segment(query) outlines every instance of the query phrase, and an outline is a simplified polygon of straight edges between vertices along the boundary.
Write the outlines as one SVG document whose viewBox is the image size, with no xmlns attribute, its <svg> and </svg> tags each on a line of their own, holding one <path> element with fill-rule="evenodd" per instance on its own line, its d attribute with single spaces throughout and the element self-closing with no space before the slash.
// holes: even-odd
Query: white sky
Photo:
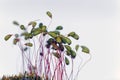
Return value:
<svg viewBox="0 0 120 80">
<path fill-rule="evenodd" d="M 52 0 L 0 0 L 0 52 L 0 77 L 4 74 L 8 74 L 17 73 L 18 70 L 16 68 L 18 65 L 17 60 L 19 60 L 19 53 L 17 50 L 16 46 L 13 46 L 11 41 L 6 42 L 3 40 L 4 36 L 8 33 L 12 33 L 17 32 L 17 28 L 16 27 L 12 25 L 12 21 L 15 20 L 19 21 L 21 23 L 26 24 L 30 21 L 33 20 L 40 19 L 44 22 L 50 20 L 46 16 L 45 12 L 49 10 L 53 13 L 53 25 L 63 25 L 65 29 L 65 32 L 75 31 L 80 34 L 80 43 L 86 45 L 90 48 L 92 56 L 92 60 L 84 67 L 80 73 L 79 78 L 78 80 L 120 80 L 120 1 L 118 0 L 56 0 L 58 1 Z"/>
</svg>

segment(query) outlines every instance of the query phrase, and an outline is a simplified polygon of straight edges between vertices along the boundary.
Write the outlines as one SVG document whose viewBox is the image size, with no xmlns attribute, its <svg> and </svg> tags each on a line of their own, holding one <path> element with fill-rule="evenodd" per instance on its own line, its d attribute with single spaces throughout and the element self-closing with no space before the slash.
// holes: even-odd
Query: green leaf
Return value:
<svg viewBox="0 0 120 80">
<path fill-rule="evenodd" d="M 65 36 L 61 35 L 60 35 L 62 42 L 62 43 L 66 44 L 66 41 Z"/>
<path fill-rule="evenodd" d="M 52 17 L 52 13 L 49 11 L 47 11 L 46 13 L 51 19 Z"/>
<path fill-rule="evenodd" d="M 32 47 L 34 45 L 31 43 L 25 43 L 26 46 Z"/>
<path fill-rule="evenodd" d="M 46 26 L 42 26 L 41 29 L 44 33 L 46 30 Z"/>
<path fill-rule="evenodd" d="M 57 35 L 56 40 L 58 43 L 61 43 L 61 39 L 59 35 L 58 37 Z"/>
<path fill-rule="evenodd" d="M 76 45 L 75 48 L 76 51 L 78 51 L 79 47 L 79 45 Z"/>
<path fill-rule="evenodd" d="M 57 34 L 56 33 L 51 31 L 52 32 L 48 32 L 48 33 L 51 37 L 56 38 L 57 36 Z"/>
<path fill-rule="evenodd" d="M 9 34 L 5 36 L 4 39 L 6 41 L 10 39 L 12 35 L 13 34 Z"/>
<path fill-rule="evenodd" d="M 68 64 L 70 63 L 67 57 L 65 57 L 65 61 L 66 65 L 70 65 Z"/>
<path fill-rule="evenodd" d="M 17 21 L 13 21 L 13 24 L 17 26 L 19 26 L 19 23 Z"/>
<path fill-rule="evenodd" d="M 60 35 L 62 42 L 62 43 L 66 44 L 66 42 L 69 46 L 72 42 L 69 38 L 64 36 L 65 35 Z"/>
<path fill-rule="evenodd" d="M 76 52 L 72 50 L 70 51 L 71 53 L 71 58 L 75 58 L 76 56 Z"/>
<path fill-rule="evenodd" d="M 69 51 L 71 50 L 71 47 L 68 45 L 64 45 L 68 52 Z"/>
<path fill-rule="evenodd" d="M 57 25 L 56 30 L 62 30 L 64 28 L 62 26 L 58 26 Z"/>
<path fill-rule="evenodd" d="M 26 30 L 25 26 L 24 25 L 20 25 L 20 29 L 22 30 Z"/>
<path fill-rule="evenodd" d="M 89 54 L 90 51 L 89 50 L 86 46 L 81 46 L 82 50 L 82 52 Z"/>
<path fill-rule="evenodd" d="M 32 25 L 32 27 L 34 27 L 38 24 L 34 21 L 31 21 L 28 25 L 28 26 Z"/>
</svg>

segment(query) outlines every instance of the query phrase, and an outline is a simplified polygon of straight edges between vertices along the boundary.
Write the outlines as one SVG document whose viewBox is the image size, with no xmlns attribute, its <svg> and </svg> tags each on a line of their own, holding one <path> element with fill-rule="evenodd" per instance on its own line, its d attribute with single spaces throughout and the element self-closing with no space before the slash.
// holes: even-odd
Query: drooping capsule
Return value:
<svg viewBox="0 0 120 80">
<path fill-rule="evenodd" d="M 60 51 L 64 51 L 64 47 L 63 44 L 59 43 L 59 49 Z"/>
<path fill-rule="evenodd" d="M 86 46 L 81 46 L 82 50 L 82 52 L 89 54 L 90 51 L 89 50 Z"/>
<path fill-rule="evenodd" d="M 51 19 L 52 17 L 52 13 L 49 11 L 47 11 L 46 13 Z"/>
<path fill-rule="evenodd" d="M 61 56 L 59 53 L 55 52 L 53 54 L 56 58 L 60 58 Z"/>
<path fill-rule="evenodd" d="M 32 21 L 28 23 L 28 26 L 32 25 L 30 26 L 34 27 L 38 24 L 34 21 Z"/>
<path fill-rule="evenodd" d="M 17 26 L 19 26 L 19 23 L 17 21 L 13 21 L 13 24 Z"/>
<path fill-rule="evenodd" d="M 67 56 L 70 56 L 71 54 L 71 52 L 67 50 L 66 53 Z"/>
<path fill-rule="evenodd" d="M 67 57 L 65 57 L 65 61 L 66 65 L 70 65 L 68 64 L 70 63 Z"/>
<path fill-rule="evenodd" d="M 67 37 L 64 37 L 65 42 L 69 45 L 73 42 Z"/>
<path fill-rule="evenodd" d="M 79 39 L 79 35 L 74 32 L 71 32 L 67 35 L 70 36 L 75 39 L 78 40 Z"/>
<path fill-rule="evenodd" d="M 4 39 L 6 41 L 10 39 L 12 35 L 13 34 L 9 34 L 5 36 Z"/>
<path fill-rule="evenodd" d="M 71 58 L 73 58 L 73 60 L 76 56 L 76 52 L 72 50 L 70 51 L 71 53 Z"/>
<path fill-rule="evenodd" d="M 75 32 L 71 32 L 67 35 L 70 36 L 74 36 L 75 34 Z"/>
<path fill-rule="evenodd" d="M 20 25 L 20 29 L 22 30 L 26 30 L 25 26 L 24 25 Z"/>
<path fill-rule="evenodd" d="M 17 42 L 21 41 L 17 38 L 14 38 L 13 40 L 13 44 L 16 45 L 17 43 Z"/>
<path fill-rule="evenodd" d="M 78 51 L 79 47 L 78 43 L 75 47 L 75 50 Z"/>
<path fill-rule="evenodd" d="M 33 44 L 29 42 L 24 44 L 27 46 L 32 47 L 33 45 Z"/>
<path fill-rule="evenodd" d="M 71 48 L 69 45 L 65 45 L 65 49 L 66 48 L 68 52 L 69 50 L 70 52 Z"/>
<path fill-rule="evenodd" d="M 62 30 L 64 28 L 62 26 L 58 26 L 57 25 L 56 30 Z"/>
<path fill-rule="evenodd" d="M 46 46 L 45 44 L 46 48 L 50 48 L 50 44 L 46 44 Z"/>
</svg>

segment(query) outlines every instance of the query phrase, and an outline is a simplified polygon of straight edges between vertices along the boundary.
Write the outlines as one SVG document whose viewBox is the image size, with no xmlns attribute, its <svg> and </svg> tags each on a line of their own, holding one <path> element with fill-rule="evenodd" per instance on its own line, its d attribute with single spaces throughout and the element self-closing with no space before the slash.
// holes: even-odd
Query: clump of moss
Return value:
<svg viewBox="0 0 120 80">
<path fill-rule="evenodd" d="M 82 48 L 82 52 L 89 54 L 90 53 L 89 49 L 85 46 L 77 44 L 75 47 L 71 46 L 71 44 L 73 44 L 71 37 L 72 38 L 76 40 L 79 40 L 79 36 L 76 32 L 72 31 L 65 35 L 61 33 L 61 30 L 63 30 L 63 26 L 59 26 L 55 27 L 55 29 L 51 31 L 49 31 L 49 29 L 52 19 L 52 13 L 48 11 L 46 14 L 47 14 L 51 21 L 50 22 L 49 26 L 47 26 L 41 22 L 35 21 L 33 21 L 29 22 L 27 26 L 25 26 L 22 24 L 20 24 L 16 21 L 12 22 L 21 30 L 21 33 L 9 34 L 8 34 L 4 37 L 5 41 L 8 41 L 12 36 L 13 38 L 13 44 L 18 46 L 21 51 L 22 60 L 23 68 L 22 66 L 23 72 L 23 73 L 17 76 L 18 75 L 8 77 L 4 76 L 3 75 L 2 80 L 59 80 L 57 79 L 62 80 L 65 78 L 67 79 L 65 80 L 72 80 L 71 76 L 73 76 L 73 61 L 76 57 L 78 55 L 77 52 L 80 46 Z M 72 65 L 71 73 L 69 77 L 68 77 L 66 69 L 67 68 L 65 67 L 70 65 L 70 61 L 72 61 L 71 65 Z M 44 77 L 41 77 L 42 76 Z"/>
</svg>

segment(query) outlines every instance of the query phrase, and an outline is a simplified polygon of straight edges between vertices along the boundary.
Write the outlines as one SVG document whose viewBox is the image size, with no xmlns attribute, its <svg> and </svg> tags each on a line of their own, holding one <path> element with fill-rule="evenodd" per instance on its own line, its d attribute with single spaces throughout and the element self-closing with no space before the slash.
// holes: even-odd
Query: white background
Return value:
<svg viewBox="0 0 120 80">
<path fill-rule="evenodd" d="M 0 77 L 4 74 L 13 74 L 19 72 L 18 67 L 20 63 L 18 63 L 20 57 L 18 49 L 16 46 L 13 46 L 11 41 L 5 42 L 4 40 L 4 36 L 8 33 L 14 33 L 19 31 L 17 27 L 12 24 L 12 21 L 15 20 L 26 25 L 29 21 L 39 19 L 44 22 L 49 22 L 49 18 L 45 14 L 48 10 L 52 12 L 53 14 L 53 20 L 52 27 L 59 25 L 60 25 L 64 26 L 65 32 L 76 31 L 80 36 L 80 43 L 83 44 L 87 45 L 90 49 L 92 55 L 92 59 L 82 70 L 79 75 L 79 76 L 78 80 L 120 80 L 120 0 L 0 0 Z"/>
</svg>

